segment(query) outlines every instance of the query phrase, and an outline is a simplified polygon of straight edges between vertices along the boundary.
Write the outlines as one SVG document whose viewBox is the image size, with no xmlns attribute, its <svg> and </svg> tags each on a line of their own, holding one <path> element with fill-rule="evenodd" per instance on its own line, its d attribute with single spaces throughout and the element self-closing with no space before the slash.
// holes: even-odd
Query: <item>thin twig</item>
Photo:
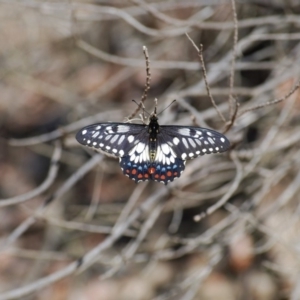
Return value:
<svg viewBox="0 0 300 300">
<path fill-rule="evenodd" d="M 0 207 L 1 207 L 18 204 L 29 200 L 37 196 L 42 194 L 43 192 L 47 190 L 54 181 L 57 175 L 59 169 L 59 165 L 58 162 L 60 158 L 62 151 L 61 144 L 58 140 L 55 144 L 55 148 L 53 154 L 50 164 L 50 166 L 47 178 L 44 180 L 42 184 L 33 190 L 27 193 L 12 198 L 6 199 L 0 199 Z"/>
<path fill-rule="evenodd" d="M 225 124 L 226 123 L 226 119 L 224 117 L 222 113 L 218 108 L 211 94 L 207 78 L 207 75 L 204 61 L 203 56 L 203 46 L 204 45 L 200 44 L 200 49 L 199 49 L 189 35 L 186 32 L 186 35 L 194 47 L 197 51 L 200 61 L 204 79 L 207 92 L 208 95 L 213 106 L 216 110 L 219 116 L 222 120 Z"/>
<path fill-rule="evenodd" d="M 233 46 L 232 59 L 230 77 L 230 91 L 228 101 L 230 110 L 230 114 L 231 123 L 233 124 L 234 122 L 233 115 L 236 115 L 235 111 L 237 110 L 237 103 L 236 98 L 234 98 L 232 94 L 234 85 L 235 67 L 236 60 L 237 54 L 238 31 L 238 22 L 236 8 L 235 4 L 235 0 L 231 0 L 232 11 L 233 15 L 234 25 L 234 31 Z"/>
<path fill-rule="evenodd" d="M 143 109 L 142 118 L 144 123 L 145 119 L 145 111 L 144 102 L 145 102 L 147 98 L 148 92 L 150 89 L 151 76 L 150 67 L 150 63 L 148 51 L 146 47 L 147 46 L 143 46 L 143 52 L 145 57 L 146 67 L 146 81 L 144 91 L 141 97 L 140 103 L 136 109 L 127 119 L 130 120 L 135 117 L 135 115 L 140 111 L 138 110 Z"/>
<path fill-rule="evenodd" d="M 266 102 L 262 104 L 245 109 L 241 111 L 238 115 L 238 118 L 247 112 L 253 111 L 267 106 L 274 105 L 283 101 L 290 97 L 300 86 L 300 80 L 298 80 L 298 82 L 292 87 L 288 93 L 281 98 L 276 99 L 272 101 Z"/>
<path fill-rule="evenodd" d="M 235 177 L 231 186 L 221 199 L 216 203 L 208 208 L 206 211 L 194 216 L 194 221 L 198 222 L 209 215 L 210 215 L 220 208 L 225 204 L 238 188 L 243 178 L 243 173 L 242 166 L 235 152 L 233 151 L 232 150 L 231 155 L 232 159 L 236 166 L 236 177 Z"/>
<path fill-rule="evenodd" d="M 35 210 L 35 214 L 41 215 L 42 213 L 50 203 L 52 203 L 61 197 L 67 192 L 89 171 L 98 163 L 103 159 L 102 155 L 98 154 L 93 157 L 67 179 L 61 187 L 57 189 L 55 193 L 51 196 L 46 199 L 43 204 L 42 204 Z M 18 227 L 13 230 L 7 238 L 2 240 L 0 246 L 0 250 L 9 246 L 17 240 L 31 225 L 35 223 L 36 219 L 34 214 L 28 218 L 19 225 Z"/>
</svg>

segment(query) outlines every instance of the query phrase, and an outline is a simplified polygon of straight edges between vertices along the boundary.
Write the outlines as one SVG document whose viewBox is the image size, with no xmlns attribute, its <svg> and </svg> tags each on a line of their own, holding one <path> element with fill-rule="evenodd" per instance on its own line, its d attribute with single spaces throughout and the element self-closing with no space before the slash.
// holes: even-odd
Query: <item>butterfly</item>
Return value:
<svg viewBox="0 0 300 300">
<path fill-rule="evenodd" d="M 121 168 L 124 174 L 136 182 L 151 180 L 157 181 L 166 184 L 180 177 L 185 168 L 186 160 L 193 159 L 200 155 L 223 152 L 229 149 L 230 143 L 228 139 L 222 134 L 213 130 L 204 128 L 191 126 L 159 125 L 156 113 L 152 113 L 149 118 L 149 124 L 119 123 L 99 123 L 82 128 L 76 135 L 76 139 L 81 144 L 93 148 L 98 151 L 118 157 Z"/>
</svg>

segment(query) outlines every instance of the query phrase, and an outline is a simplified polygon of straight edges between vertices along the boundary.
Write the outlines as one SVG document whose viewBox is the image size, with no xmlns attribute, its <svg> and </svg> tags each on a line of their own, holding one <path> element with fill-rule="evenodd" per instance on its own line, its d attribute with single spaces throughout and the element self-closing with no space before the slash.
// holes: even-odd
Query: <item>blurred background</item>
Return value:
<svg viewBox="0 0 300 300">
<path fill-rule="evenodd" d="M 0 299 L 111 300 L 220 299 L 267 300 L 300 299 L 300 225 L 299 221 L 300 179 L 300 95 L 298 90 L 286 97 L 297 83 L 300 73 L 300 3 L 296 0 L 256 0 L 234 1 L 218 0 L 164 1 L 122 0 L 66 1 L 23 0 L 19 1 L 0 1 L 1 78 L 0 91 Z M 169 105 L 174 98 L 178 101 L 160 115 L 160 124 L 198 125 L 224 132 L 231 142 L 231 150 L 223 154 L 206 155 L 188 162 L 181 177 L 167 186 L 154 182 L 135 183 L 123 175 L 117 160 L 96 153 L 79 145 L 75 139 L 76 132 L 86 125 L 109 121 L 122 122 L 135 111 L 136 106 L 131 100 L 140 100 L 144 90 L 146 75 L 143 45 L 148 48 L 150 58 L 151 88 L 145 104 L 147 111 L 154 111 L 154 98 L 158 98 L 158 112 Z M 189 34 L 197 46 L 203 43 L 203 54 L 210 91 L 225 121 L 214 108 L 207 94 L 197 51 L 184 33 Z M 138 113 L 132 122 L 140 122 Z M 235 112 L 235 100 L 240 104 Z"/>
</svg>

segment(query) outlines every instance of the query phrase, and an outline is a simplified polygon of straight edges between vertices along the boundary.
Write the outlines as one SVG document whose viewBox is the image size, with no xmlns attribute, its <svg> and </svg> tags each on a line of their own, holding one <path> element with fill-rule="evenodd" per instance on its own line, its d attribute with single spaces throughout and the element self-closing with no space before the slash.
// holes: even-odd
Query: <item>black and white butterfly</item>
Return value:
<svg viewBox="0 0 300 300">
<path fill-rule="evenodd" d="M 93 148 L 98 151 L 103 151 L 114 156 L 119 157 L 120 166 L 124 174 L 136 182 L 151 180 L 159 181 L 165 184 L 172 181 L 176 178 L 180 177 L 185 167 L 186 160 L 193 159 L 200 155 L 222 152 L 228 150 L 230 144 L 227 138 L 223 135 L 213 130 L 199 127 L 187 126 L 160 126 L 156 115 L 154 112 L 150 117 L 150 121 L 148 125 L 143 124 L 121 123 L 99 123 L 85 127 L 77 133 L 76 138 L 80 144 Z"/>
</svg>

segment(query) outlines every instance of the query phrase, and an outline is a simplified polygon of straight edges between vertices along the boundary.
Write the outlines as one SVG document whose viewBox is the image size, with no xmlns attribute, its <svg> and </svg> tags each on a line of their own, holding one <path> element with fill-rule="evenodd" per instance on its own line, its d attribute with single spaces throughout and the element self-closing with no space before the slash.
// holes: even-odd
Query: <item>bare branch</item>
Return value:
<svg viewBox="0 0 300 300">
<path fill-rule="evenodd" d="M 201 64 L 203 75 L 207 92 L 208 95 L 213 106 L 216 110 L 219 116 L 222 120 L 225 124 L 226 122 L 226 120 L 221 112 L 218 108 L 211 94 L 210 88 L 208 83 L 206 70 L 204 61 L 203 56 L 203 45 L 200 45 L 200 49 L 198 48 L 194 42 L 187 33 L 186 34 L 188 38 L 191 42 L 195 49 L 197 50 L 198 54 Z"/>
<path fill-rule="evenodd" d="M 232 94 L 234 85 L 235 68 L 237 53 L 238 32 L 238 22 L 237 15 L 236 11 L 235 0 L 231 0 L 232 11 L 233 15 L 234 25 L 234 33 L 233 48 L 232 59 L 230 77 L 230 91 L 228 100 L 230 111 L 230 115 L 232 125 L 234 122 L 233 115 L 236 115 L 237 107 L 237 102 L 235 98 L 234 98 Z"/>
<path fill-rule="evenodd" d="M 150 62 L 147 48 L 145 47 L 147 46 L 143 46 L 143 50 L 145 58 L 146 66 L 146 81 L 144 91 L 139 104 L 137 108 L 127 119 L 130 120 L 135 117 L 135 115 L 140 111 L 138 110 L 143 109 L 142 118 L 144 123 L 145 119 L 144 110 L 145 109 L 144 104 L 147 98 L 148 92 L 150 89 L 151 76 L 150 69 Z"/>
<path fill-rule="evenodd" d="M 243 110 L 238 114 L 238 118 L 239 117 L 248 112 L 253 111 L 258 109 L 263 108 L 267 106 L 274 105 L 283 101 L 289 98 L 300 86 L 300 80 L 298 80 L 298 81 L 290 90 L 286 95 L 281 98 L 258 105 Z"/>
</svg>

